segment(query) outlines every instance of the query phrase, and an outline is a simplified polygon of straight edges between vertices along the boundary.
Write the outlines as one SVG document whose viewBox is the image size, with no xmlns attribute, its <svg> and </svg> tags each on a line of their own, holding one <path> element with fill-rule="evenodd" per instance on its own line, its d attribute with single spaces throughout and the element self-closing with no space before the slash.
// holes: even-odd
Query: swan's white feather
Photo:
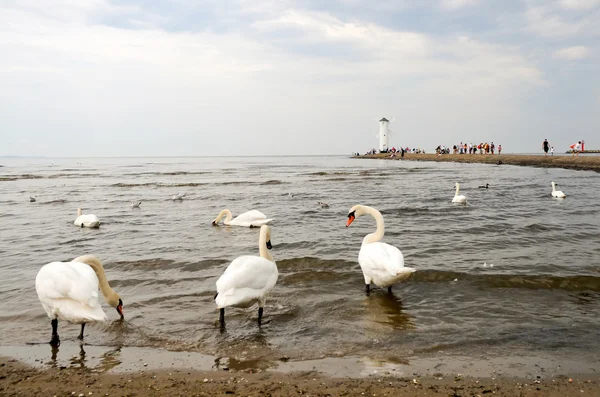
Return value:
<svg viewBox="0 0 600 397">
<path fill-rule="evenodd" d="M 267 224 L 272 221 L 272 219 L 268 219 L 263 213 L 257 210 L 251 210 L 237 216 L 228 223 L 228 225 L 249 227 L 251 226 L 255 227 L 259 227 Z"/>
<path fill-rule="evenodd" d="M 86 215 L 82 215 L 78 216 L 74 222 L 74 225 L 81 227 L 98 227 L 100 224 L 99 218 L 96 215 L 92 214 L 84 214 Z"/>
<path fill-rule="evenodd" d="M 266 299 L 266 295 L 272 290 L 276 283 L 278 278 L 278 271 L 275 263 L 259 256 L 242 256 L 235 259 L 227 268 L 216 283 L 218 293 L 215 299 L 218 309 L 230 306 L 239 307 L 248 307 L 257 302 L 262 305 Z"/>
<path fill-rule="evenodd" d="M 405 267 L 402 253 L 399 249 L 389 244 L 380 242 L 375 242 L 371 243 L 363 243 L 360 250 L 358 260 L 364 275 L 374 282 L 377 285 L 381 287 L 387 287 L 408 277 L 415 269 Z"/>
<path fill-rule="evenodd" d="M 41 303 L 48 316 L 53 319 L 57 318 L 76 323 L 95 321 L 105 321 L 107 318 L 98 300 L 99 281 L 93 269 L 86 264 L 77 262 L 52 262 L 42 267 L 36 277 L 36 290 Z"/>
</svg>

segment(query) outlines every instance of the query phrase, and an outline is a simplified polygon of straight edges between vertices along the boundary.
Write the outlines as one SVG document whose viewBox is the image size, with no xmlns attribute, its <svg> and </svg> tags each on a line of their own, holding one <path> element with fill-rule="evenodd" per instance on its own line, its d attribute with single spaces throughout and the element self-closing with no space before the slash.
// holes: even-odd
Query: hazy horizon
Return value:
<svg viewBox="0 0 600 397">
<path fill-rule="evenodd" d="M 562 154 L 575 141 L 585 139 L 587 149 L 599 149 L 598 130 L 600 123 L 600 0 L 406 0 L 371 2 L 365 0 L 295 1 L 242 0 L 157 2 L 93 0 L 51 0 L 41 3 L 30 0 L 9 0 L 0 6 L 0 50 L 4 56 L 0 60 L 0 156 L 39 157 L 141 157 L 301 155 L 342 155 L 377 148 L 378 119 L 390 118 L 390 145 L 432 150 L 438 145 L 452 146 L 461 142 L 493 142 L 507 153 L 539 153 L 544 137 Z"/>
</svg>

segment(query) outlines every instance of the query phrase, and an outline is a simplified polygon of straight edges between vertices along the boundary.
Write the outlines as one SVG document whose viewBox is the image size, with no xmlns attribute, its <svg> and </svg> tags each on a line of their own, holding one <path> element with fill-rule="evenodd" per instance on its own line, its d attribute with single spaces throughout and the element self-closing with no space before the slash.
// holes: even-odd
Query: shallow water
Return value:
<svg viewBox="0 0 600 397">
<path fill-rule="evenodd" d="M 335 157 L 231 158 L 0 159 L 0 332 L 4 346 L 48 341 L 52 329 L 34 290 L 35 275 L 43 264 L 90 253 L 102 259 L 112 286 L 124 298 L 126 322 L 120 323 L 115 309 L 106 307 L 110 322 L 86 327 L 86 343 L 94 345 L 147 346 L 250 359 L 288 356 L 294 360 L 336 356 L 366 356 L 391 360 L 448 355 L 490 358 L 516 354 L 598 356 L 600 352 L 600 180 L 595 172 L 490 165 L 363 160 Z M 272 253 L 279 267 L 280 279 L 267 302 L 263 327 L 256 327 L 256 308 L 226 310 L 227 330 L 221 333 L 216 325 L 219 316 L 214 304 L 215 282 L 231 260 L 242 254 L 257 254 L 258 229 L 211 226 L 211 221 L 225 206 L 237 214 L 255 208 L 276 219 L 272 222 Z M 395 287 L 393 296 L 378 288 L 367 298 L 357 258 L 363 236 L 375 230 L 375 221 L 365 215 L 345 229 L 348 209 L 359 202 L 380 209 L 387 223 L 384 241 L 402 249 L 406 265 L 418 269 L 408 281 Z M 103 223 L 99 229 L 79 229 L 72 224 L 78 207 L 97 215 Z M 59 328 L 62 344 L 75 344 L 79 327 L 62 322 Z M 467 207 L 450 204 L 456 180 L 469 201 Z M 550 197 L 550 182 L 554 180 L 569 197 L 561 202 Z M 187 192 L 182 203 L 169 200 L 176 192 Z M 141 209 L 131 209 L 131 201 L 143 200 Z M 316 201 L 330 201 L 330 208 L 321 208 Z M 37 196 L 37 202 L 29 203 L 29 195 Z M 490 190 L 476 188 L 488 182 Z"/>
</svg>

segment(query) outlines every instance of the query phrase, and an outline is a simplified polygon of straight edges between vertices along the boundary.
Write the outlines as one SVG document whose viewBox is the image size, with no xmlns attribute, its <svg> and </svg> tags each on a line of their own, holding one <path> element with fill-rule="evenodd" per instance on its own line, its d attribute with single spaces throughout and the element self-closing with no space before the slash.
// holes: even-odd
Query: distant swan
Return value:
<svg viewBox="0 0 600 397">
<path fill-rule="evenodd" d="M 258 324 L 260 325 L 267 296 L 276 284 L 278 277 L 278 270 L 275 262 L 269 251 L 272 247 L 270 239 L 270 226 L 264 225 L 260 228 L 259 247 L 259 256 L 241 256 L 235 259 L 216 282 L 217 292 L 214 299 L 217 307 L 220 311 L 220 324 L 223 328 L 225 324 L 224 315 L 226 307 L 234 307 L 247 308 L 258 302 Z"/>
<path fill-rule="evenodd" d="M 106 302 L 117 310 L 122 319 L 124 318 L 123 311 L 123 303 L 119 296 L 110 286 L 107 281 L 103 266 L 97 258 L 91 255 L 85 255 L 77 258 L 70 262 L 54 262 L 44 265 L 37 274 L 35 283 L 37 294 L 42 305 L 47 314 L 51 319 L 52 333 L 51 345 L 58 347 L 60 343 L 58 332 L 58 319 L 74 323 L 81 324 L 81 331 L 78 338 L 83 341 L 85 323 L 99 321 L 106 321 L 107 318 L 98 300 L 98 288 L 100 288 Z"/>
<path fill-rule="evenodd" d="M 487 182 L 485 186 L 478 186 L 478 188 L 483 189 L 487 189 L 489 188 L 489 184 Z"/>
<path fill-rule="evenodd" d="M 186 193 L 179 193 L 177 194 L 172 196 L 172 200 L 175 201 L 179 201 L 183 200 L 183 199 L 186 195 Z"/>
<path fill-rule="evenodd" d="M 552 186 L 552 197 L 557 198 L 566 198 L 566 195 L 561 191 L 557 191 L 556 188 L 556 184 L 553 180 L 553 182 L 551 182 Z"/>
<path fill-rule="evenodd" d="M 100 222 L 97 216 L 93 214 L 89 214 L 83 215 L 82 212 L 81 208 L 78 208 L 78 216 L 74 222 L 74 225 L 82 227 L 86 227 L 93 228 L 99 227 L 100 223 Z"/>
<path fill-rule="evenodd" d="M 213 227 L 214 226 L 218 225 L 221 219 L 225 216 L 224 224 L 233 226 L 254 227 L 259 227 L 267 224 L 272 221 L 272 219 L 268 219 L 262 212 L 255 210 L 248 211 L 232 219 L 232 214 L 230 210 L 224 208 L 219 214 L 212 222 Z"/>
<path fill-rule="evenodd" d="M 377 228 L 375 232 L 367 235 L 363 240 L 358 258 L 359 264 L 363 272 L 367 295 L 370 291 L 370 285 L 371 281 L 383 288 L 388 286 L 388 292 L 391 292 L 392 285 L 407 278 L 417 270 L 404 266 L 403 255 L 399 249 L 391 245 L 380 242 L 384 235 L 385 229 L 383 217 L 379 211 L 371 207 L 360 205 L 355 205 L 350 210 L 348 215 L 347 228 L 357 218 L 367 213 L 376 219 Z"/>
<path fill-rule="evenodd" d="M 460 188 L 460 184 L 459 183 L 455 183 L 455 185 L 456 189 L 454 198 L 452 199 L 452 203 L 455 203 L 466 204 L 467 200 L 465 196 L 463 195 L 459 195 Z"/>
<path fill-rule="evenodd" d="M 137 202 L 132 202 L 131 205 L 132 208 L 140 208 L 142 202 L 140 200 L 139 202 L 135 203 Z"/>
</svg>

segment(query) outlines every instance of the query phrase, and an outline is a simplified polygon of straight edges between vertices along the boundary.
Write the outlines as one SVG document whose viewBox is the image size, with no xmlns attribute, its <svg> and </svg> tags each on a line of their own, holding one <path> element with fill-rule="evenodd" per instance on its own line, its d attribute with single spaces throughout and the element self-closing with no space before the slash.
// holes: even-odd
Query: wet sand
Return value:
<svg viewBox="0 0 600 397">
<path fill-rule="evenodd" d="M 46 344 L 25 346 L 0 346 L 0 396 L 26 396 L 208 396 L 231 395 L 256 396 L 294 396 L 301 395 L 324 396 L 528 396 L 600 396 L 600 374 L 596 372 L 596 366 L 578 365 L 577 360 L 546 361 L 523 357 L 490 360 L 469 358 L 443 357 L 395 362 L 378 362 L 365 358 L 347 357 L 305 361 L 289 361 L 284 357 L 276 363 L 254 361 L 245 363 L 231 358 L 218 358 L 197 353 L 171 351 L 155 349 L 68 345 L 54 351 Z"/>
<path fill-rule="evenodd" d="M 458 162 L 465 163 L 498 164 L 500 160 L 502 165 L 508 165 L 529 166 L 547 168 L 560 168 L 580 170 L 590 170 L 600 172 L 600 156 L 592 156 L 580 155 L 575 157 L 570 155 L 557 155 L 553 156 L 510 154 L 492 155 L 462 155 L 410 154 L 406 153 L 403 160 L 414 161 Z M 362 155 L 354 157 L 361 159 L 381 159 L 398 160 L 402 159 L 399 153 L 394 158 L 389 154 Z"/>
</svg>

